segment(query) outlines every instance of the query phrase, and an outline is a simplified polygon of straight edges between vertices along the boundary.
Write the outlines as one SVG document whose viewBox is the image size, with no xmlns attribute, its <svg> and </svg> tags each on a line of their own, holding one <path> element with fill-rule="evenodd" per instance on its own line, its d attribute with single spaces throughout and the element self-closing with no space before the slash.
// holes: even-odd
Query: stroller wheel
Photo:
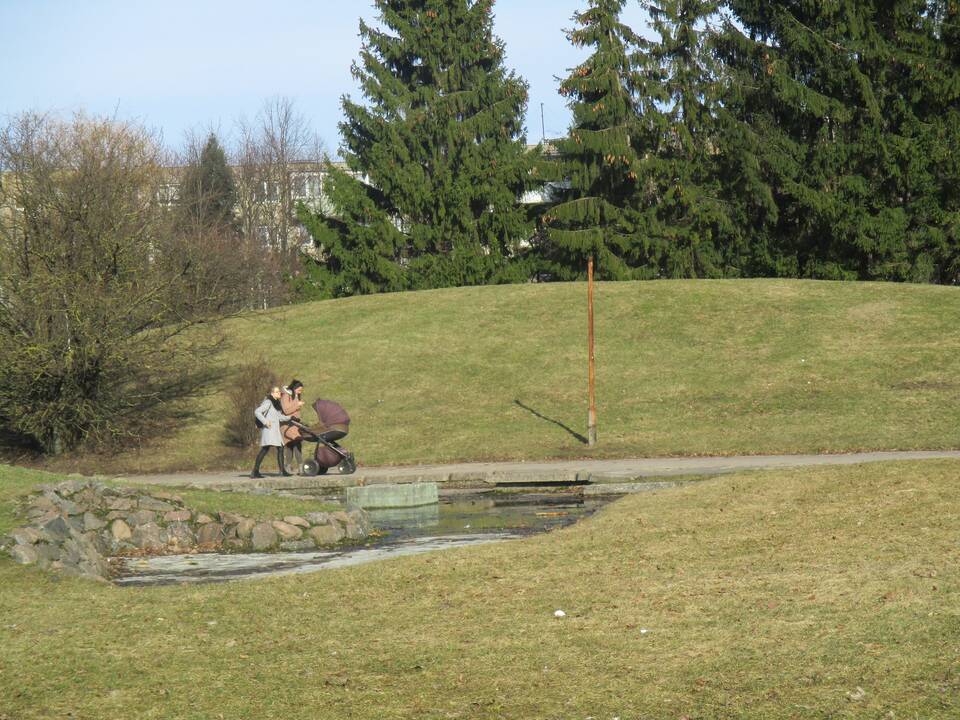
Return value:
<svg viewBox="0 0 960 720">
<path fill-rule="evenodd" d="M 355 472 L 357 466 L 356 465 L 355 458 L 352 453 L 348 453 L 347 457 L 342 460 L 338 466 L 338 470 L 340 474 L 351 474 Z"/>
<path fill-rule="evenodd" d="M 316 461 L 311 459 L 304 462 L 301 467 L 301 471 L 303 475 L 310 476 L 314 476 L 319 474 L 319 466 Z"/>
</svg>

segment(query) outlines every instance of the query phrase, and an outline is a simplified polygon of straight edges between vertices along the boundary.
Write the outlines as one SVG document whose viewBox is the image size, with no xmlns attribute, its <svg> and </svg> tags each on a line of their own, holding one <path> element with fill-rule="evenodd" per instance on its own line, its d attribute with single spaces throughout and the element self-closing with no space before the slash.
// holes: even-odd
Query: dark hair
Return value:
<svg viewBox="0 0 960 720">
<path fill-rule="evenodd" d="M 303 387 L 303 383 L 296 379 L 292 379 L 288 386 L 291 395 L 295 393 L 297 389 Z"/>
<path fill-rule="evenodd" d="M 272 397 L 272 395 L 267 395 L 276 410 L 282 413 L 282 406 L 280 400 Z"/>
</svg>

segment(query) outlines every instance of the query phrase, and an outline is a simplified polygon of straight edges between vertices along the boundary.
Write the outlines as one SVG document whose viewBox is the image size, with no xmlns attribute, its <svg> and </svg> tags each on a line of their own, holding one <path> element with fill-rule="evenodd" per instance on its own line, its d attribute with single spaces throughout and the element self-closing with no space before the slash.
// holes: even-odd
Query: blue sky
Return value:
<svg viewBox="0 0 960 720">
<path fill-rule="evenodd" d="M 229 142 L 241 117 L 252 118 L 265 100 L 276 95 L 289 97 L 334 154 L 339 143 L 340 95 L 360 96 L 348 68 L 359 52 L 358 17 L 376 20 L 369 0 L 164 0 L 0 0 L 0 117 L 28 110 L 68 113 L 77 110 L 135 119 L 162 132 L 166 145 L 175 149 L 182 145 L 185 133 L 213 128 Z M 562 76 L 584 56 L 568 44 L 562 31 L 570 26 L 573 12 L 586 6 L 586 0 L 498 0 L 494 32 L 506 43 L 507 65 L 531 84 L 527 118 L 528 140 L 540 140 L 540 102 L 543 106 L 547 136 L 564 134 L 570 118 L 553 76 Z M 637 2 L 631 2 L 622 18 L 639 32 L 645 32 L 645 14 Z"/>
</svg>

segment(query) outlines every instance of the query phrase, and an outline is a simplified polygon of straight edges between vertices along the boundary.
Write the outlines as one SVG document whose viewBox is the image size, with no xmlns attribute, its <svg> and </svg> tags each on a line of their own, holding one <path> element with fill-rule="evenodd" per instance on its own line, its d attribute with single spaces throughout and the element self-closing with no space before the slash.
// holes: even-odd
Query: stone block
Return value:
<svg viewBox="0 0 960 720">
<path fill-rule="evenodd" d="M 223 537 L 223 527 L 220 523 L 212 522 L 201 525 L 198 529 L 196 535 L 198 544 L 203 545 L 212 545 L 219 544 Z"/>
<path fill-rule="evenodd" d="M 243 539 L 248 539 L 251 537 L 253 530 L 257 523 L 253 519 L 244 518 L 236 525 L 236 530 L 238 538 Z"/>
<path fill-rule="evenodd" d="M 33 564 L 37 563 L 39 556 L 37 551 L 33 545 L 15 545 L 10 552 L 11 557 L 18 563 L 23 564 Z"/>
<path fill-rule="evenodd" d="M 18 528 L 10 532 L 10 536 L 16 544 L 23 545 L 31 545 L 41 541 L 43 536 L 36 528 L 27 527 Z"/>
<path fill-rule="evenodd" d="M 330 517 L 329 513 L 321 512 L 313 512 L 305 514 L 305 519 L 312 525 L 327 525 L 330 521 Z"/>
<path fill-rule="evenodd" d="M 235 525 L 241 522 L 244 518 L 240 514 L 229 512 L 224 512 L 220 511 L 218 515 L 220 522 L 225 525 Z"/>
<path fill-rule="evenodd" d="M 167 502 L 153 498 L 149 496 L 144 496 L 139 499 L 138 505 L 141 510 L 148 510 L 156 512 L 169 512 L 175 510 L 175 506 Z"/>
<path fill-rule="evenodd" d="M 192 517 L 192 513 L 188 510 L 184 509 L 182 510 L 172 510 L 165 513 L 163 517 L 164 522 L 171 523 L 178 523 L 189 522 Z"/>
<path fill-rule="evenodd" d="M 94 513 L 89 511 L 84 513 L 83 518 L 84 531 L 89 531 L 98 530 L 106 526 L 106 522 L 99 517 Z"/>
<path fill-rule="evenodd" d="M 42 525 L 40 531 L 44 540 L 51 542 L 61 542 L 70 537 L 71 531 L 70 526 L 64 518 L 60 517 L 55 517 Z"/>
<path fill-rule="evenodd" d="M 307 520 L 299 516 L 283 516 L 283 522 L 295 526 L 303 528 L 309 528 L 310 524 Z"/>
<path fill-rule="evenodd" d="M 350 522 L 345 526 L 344 530 L 346 538 L 350 540 L 357 540 L 366 536 L 366 532 L 364 530 L 358 523 Z"/>
<path fill-rule="evenodd" d="M 215 522 L 215 519 L 211 516 L 205 513 L 199 513 L 196 518 L 196 524 L 204 524 L 208 523 Z"/>
<path fill-rule="evenodd" d="M 319 525 L 308 530 L 307 533 L 314 541 L 319 546 L 333 545 L 343 539 L 345 532 L 339 525 L 335 523 L 324 525 Z"/>
<path fill-rule="evenodd" d="M 48 543 L 40 543 L 34 547 L 39 559 L 44 561 L 51 562 L 59 560 L 61 555 L 61 551 L 60 546 Z"/>
<path fill-rule="evenodd" d="M 125 497 L 114 497 L 109 500 L 106 505 L 108 510 L 121 511 L 132 511 L 135 506 L 135 502 L 133 499 Z"/>
<path fill-rule="evenodd" d="M 179 548 L 188 548 L 194 545 L 197 540 L 189 524 L 180 522 L 176 522 L 168 525 L 166 529 L 168 544 L 172 545 Z"/>
<path fill-rule="evenodd" d="M 148 510 L 138 510 L 138 511 L 128 514 L 125 519 L 131 527 L 136 527 L 141 525 L 152 524 L 156 523 L 157 515 L 155 512 Z"/>
<path fill-rule="evenodd" d="M 282 521 L 273 521 L 271 524 L 274 529 L 277 533 L 281 540 L 287 541 L 290 540 L 297 540 L 301 538 L 303 534 L 302 530 L 298 527 L 289 523 Z"/>
<path fill-rule="evenodd" d="M 270 523 L 263 522 L 256 524 L 253 528 L 251 533 L 253 550 L 258 552 L 270 549 L 276 545 L 278 541 L 278 536 L 276 531 Z"/>
<path fill-rule="evenodd" d="M 299 552 L 311 550 L 315 547 L 313 539 L 303 539 L 301 540 L 296 540 L 281 542 L 280 545 L 281 550 L 289 552 Z"/>
<path fill-rule="evenodd" d="M 418 482 L 409 484 L 375 485 L 345 488 L 345 497 L 348 505 L 361 508 L 380 508 L 413 507 L 438 503 L 439 499 L 437 482 Z"/>
<path fill-rule="evenodd" d="M 122 519 L 115 519 L 110 526 L 111 535 L 115 541 L 120 542 L 131 540 L 132 535 L 132 531 L 128 524 Z"/>
<path fill-rule="evenodd" d="M 133 530 L 131 541 L 137 548 L 148 550 L 158 550 L 163 548 L 167 543 L 167 536 L 164 530 L 159 525 L 154 522 L 150 522 L 138 526 Z"/>
</svg>

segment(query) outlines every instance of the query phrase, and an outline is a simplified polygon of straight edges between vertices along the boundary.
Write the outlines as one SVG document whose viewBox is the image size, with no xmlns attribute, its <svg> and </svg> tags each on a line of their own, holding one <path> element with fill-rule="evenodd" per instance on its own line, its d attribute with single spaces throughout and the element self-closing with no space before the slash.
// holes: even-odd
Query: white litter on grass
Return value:
<svg viewBox="0 0 960 720">
<path fill-rule="evenodd" d="M 646 628 L 641 628 L 640 631 L 641 634 L 646 634 L 650 631 Z"/>
<path fill-rule="evenodd" d="M 562 610 L 559 609 L 554 612 L 554 616 L 558 618 L 566 617 L 566 613 Z"/>
</svg>

